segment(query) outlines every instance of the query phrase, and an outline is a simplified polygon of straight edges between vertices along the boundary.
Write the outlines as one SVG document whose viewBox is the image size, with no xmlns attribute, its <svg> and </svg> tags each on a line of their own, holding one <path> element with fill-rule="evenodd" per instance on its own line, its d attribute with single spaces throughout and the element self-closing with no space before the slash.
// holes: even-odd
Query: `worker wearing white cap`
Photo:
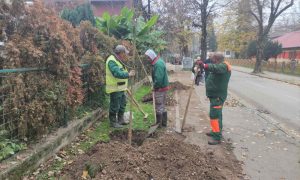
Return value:
<svg viewBox="0 0 300 180">
<path fill-rule="evenodd" d="M 155 98 L 156 115 L 157 121 L 158 124 L 163 127 L 167 127 L 167 112 L 165 107 L 167 91 L 169 90 L 169 84 L 167 71 L 165 63 L 162 58 L 160 58 L 152 49 L 148 49 L 145 54 L 148 58 L 149 61 L 151 61 L 152 67 L 152 73 L 153 87 Z"/>
</svg>

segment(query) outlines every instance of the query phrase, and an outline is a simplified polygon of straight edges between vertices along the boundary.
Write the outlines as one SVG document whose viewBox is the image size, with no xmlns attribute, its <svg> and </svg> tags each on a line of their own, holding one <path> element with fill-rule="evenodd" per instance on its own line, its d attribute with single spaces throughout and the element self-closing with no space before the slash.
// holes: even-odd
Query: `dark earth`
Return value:
<svg viewBox="0 0 300 180">
<path fill-rule="evenodd" d="M 213 151 L 208 151 L 199 147 L 199 146 L 188 144 L 183 142 L 184 138 L 180 135 L 173 133 L 162 132 L 154 138 L 149 138 L 143 141 L 146 134 L 140 131 L 133 134 L 133 146 L 126 144 L 127 136 L 126 132 L 120 132 L 112 134 L 112 140 L 108 143 L 99 143 L 86 153 L 79 156 L 74 162 L 63 169 L 62 174 L 63 179 L 82 179 L 83 171 L 89 171 L 87 178 L 93 177 L 96 179 L 129 179 L 172 179 L 176 180 L 189 179 L 226 179 L 226 173 L 230 172 L 237 175 L 240 173 L 239 162 L 235 160 L 224 162 L 222 159 L 215 156 Z"/>
</svg>

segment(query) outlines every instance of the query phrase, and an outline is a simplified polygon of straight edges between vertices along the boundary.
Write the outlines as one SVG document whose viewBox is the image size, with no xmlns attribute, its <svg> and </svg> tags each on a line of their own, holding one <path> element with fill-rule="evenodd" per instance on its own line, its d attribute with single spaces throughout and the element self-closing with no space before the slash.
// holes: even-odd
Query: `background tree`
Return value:
<svg viewBox="0 0 300 180">
<path fill-rule="evenodd" d="M 257 45 L 256 62 L 253 73 L 258 73 L 262 72 L 262 67 L 261 69 L 262 62 L 264 55 L 264 49 L 266 45 L 266 40 L 271 29 L 275 21 L 280 15 L 294 4 L 294 0 L 251 0 L 251 8 L 250 12 L 253 17 L 254 17 L 256 21 L 258 26 L 257 29 Z"/>
<path fill-rule="evenodd" d="M 282 54 L 282 45 L 277 42 L 274 42 L 270 40 L 266 41 L 268 42 L 264 42 L 265 46 L 263 50 L 263 60 L 267 61 L 271 58 L 276 58 L 281 52 Z M 247 50 L 247 54 L 249 58 L 250 58 L 257 55 L 256 54 L 258 50 L 257 42 L 255 41 L 251 41 L 248 46 Z"/>
<path fill-rule="evenodd" d="M 227 50 L 234 51 L 237 58 L 244 58 L 246 55 L 247 44 L 251 41 L 255 39 L 255 34 L 256 34 L 254 26 L 255 19 L 250 15 L 250 5 L 248 0 L 237 0 L 229 6 L 225 8 L 222 13 L 222 21 L 218 21 L 217 25 L 217 32 L 218 50 L 223 51 Z"/>
<path fill-rule="evenodd" d="M 217 39 L 213 23 L 212 22 L 210 28 L 209 26 L 208 35 L 208 50 L 213 51 L 211 52 L 215 52 L 217 49 L 218 48 Z"/>
<path fill-rule="evenodd" d="M 206 59 L 207 55 L 207 42 L 208 30 L 207 32 L 208 24 L 209 20 L 213 18 L 213 16 L 217 10 L 230 4 L 229 2 L 225 1 L 222 2 L 217 0 L 191 0 L 191 4 L 194 12 L 196 16 L 199 15 L 200 17 L 201 18 L 194 19 L 193 24 L 194 27 L 200 27 L 201 29 L 201 48 L 200 46 L 201 52 L 201 59 Z"/>
<path fill-rule="evenodd" d="M 77 6 L 75 9 L 64 9 L 61 13 L 61 18 L 66 20 L 72 23 L 73 27 L 75 27 L 79 25 L 81 21 L 85 21 L 86 20 L 90 21 L 94 26 L 95 24 L 95 18 L 90 4 L 88 3 Z"/>
<path fill-rule="evenodd" d="M 160 15 L 160 18 L 158 23 L 159 27 L 163 29 L 166 33 L 166 39 L 168 43 L 169 50 L 172 52 L 179 52 L 183 56 L 189 56 L 189 47 L 193 33 L 191 30 L 191 24 L 192 20 L 190 12 L 190 5 L 189 1 L 167 0 L 163 0 L 159 1 L 155 1 L 153 4 L 156 13 Z"/>
</svg>

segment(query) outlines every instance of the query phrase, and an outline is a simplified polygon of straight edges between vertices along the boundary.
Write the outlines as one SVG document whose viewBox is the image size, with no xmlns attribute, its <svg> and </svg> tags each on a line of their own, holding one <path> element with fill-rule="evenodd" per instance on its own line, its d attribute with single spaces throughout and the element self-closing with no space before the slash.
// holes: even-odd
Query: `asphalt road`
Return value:
<svg viewBox="0 0 300 180">
<path fill-rule="evenodd" d="M 286 83 L 259 77 L 237 71 L 233 71 L 232 74 L 229 86 L 229 90 L 249 102 L 255 105 L 259 109 L 267 113 L 279 122 L 284 124 L 295 129 L 295 130 L 300 131 L 300 87 L 295 85 L 291 85 Z"/>
</svg>

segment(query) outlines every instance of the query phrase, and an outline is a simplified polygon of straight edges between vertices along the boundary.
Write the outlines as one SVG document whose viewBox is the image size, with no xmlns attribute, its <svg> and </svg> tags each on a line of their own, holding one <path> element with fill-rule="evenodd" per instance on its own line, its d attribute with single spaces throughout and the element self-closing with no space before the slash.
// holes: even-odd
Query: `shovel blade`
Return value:
<svg viewBox="0 0 300 180">
<path fill-rule="evenodd" d="M 149 128 L 148 133 L 148 137 L 154 133 L 157 129 L 159 126 L 159 124 L 155 124 L 157 125 L 153 125 Z"/>
</svg>

